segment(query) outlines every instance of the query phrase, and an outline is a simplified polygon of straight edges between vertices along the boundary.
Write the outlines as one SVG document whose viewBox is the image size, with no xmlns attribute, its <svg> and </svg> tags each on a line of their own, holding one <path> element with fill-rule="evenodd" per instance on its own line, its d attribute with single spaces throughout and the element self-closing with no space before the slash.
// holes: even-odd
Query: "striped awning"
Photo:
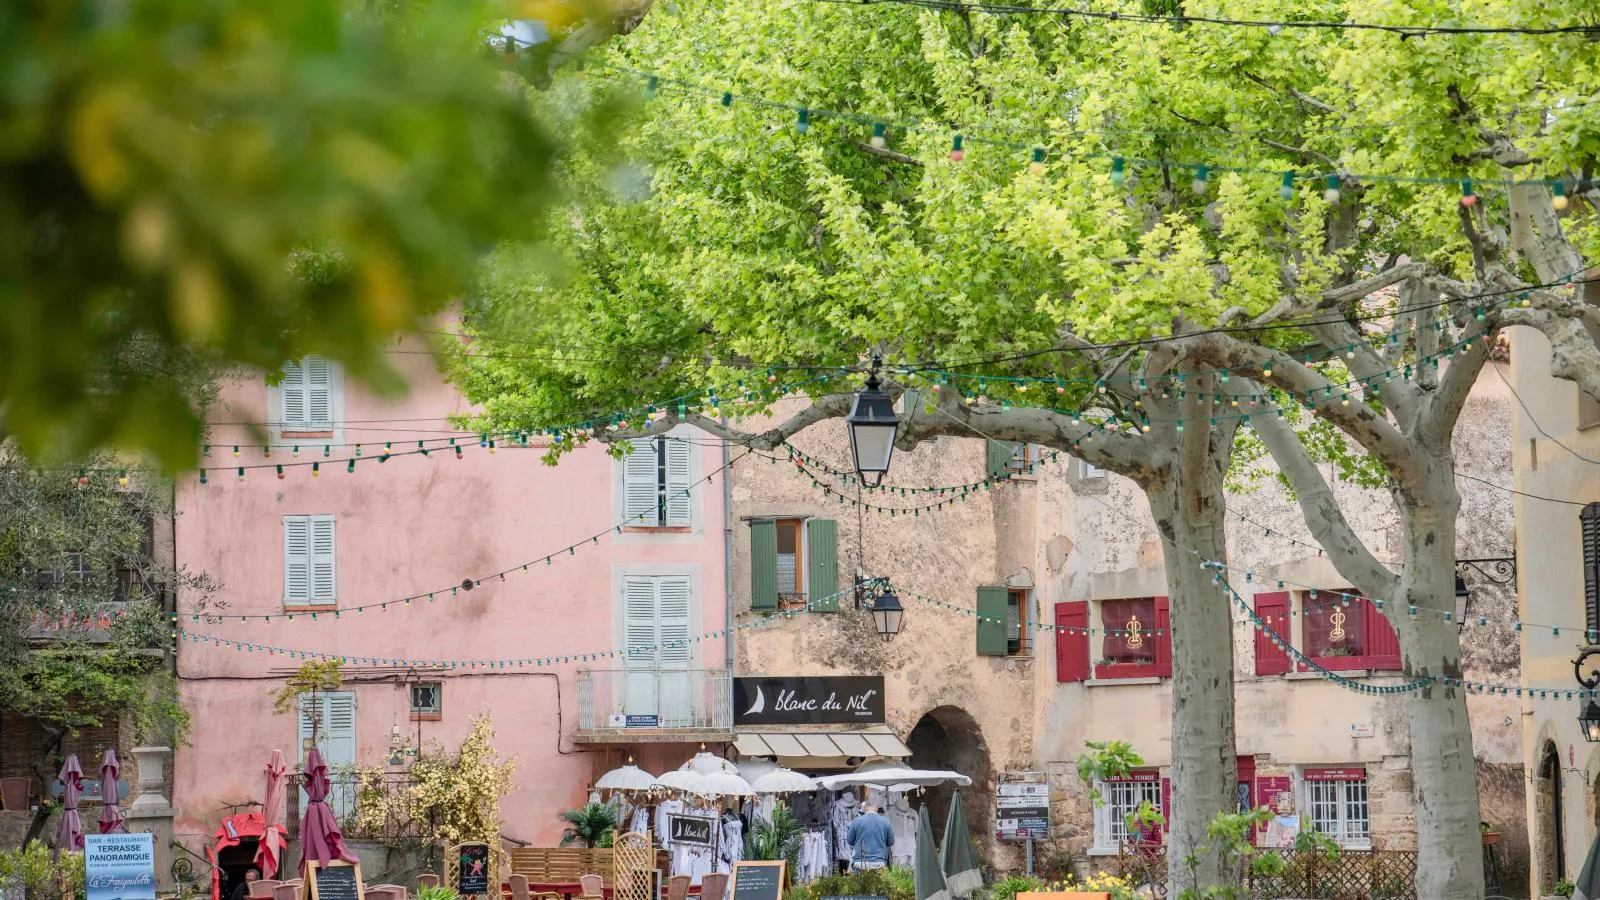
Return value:
<svg viewBox="0 0 1600 900">
<path fill-rule="evenodd" d="M 777 757 L 781 763 L 787 759 L 837 760 L 837 765 L 843 765 L 847 759 L 876 757 L 905 758 L 911 755 L 910 749 L 890 730 L 885 728 L 877 730 L 807 731 L 741 731 L 735 734 L 735 746 L 742 757 Z"/>
</svg>

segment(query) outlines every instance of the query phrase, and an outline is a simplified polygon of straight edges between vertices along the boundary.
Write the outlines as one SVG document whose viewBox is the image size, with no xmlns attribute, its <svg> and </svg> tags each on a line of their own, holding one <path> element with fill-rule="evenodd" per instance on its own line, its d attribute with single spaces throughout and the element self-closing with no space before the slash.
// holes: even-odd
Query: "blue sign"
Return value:
<svg viewBox="0 0 1600 900">
<path fill-rule="evenodd" d="M 626 716 L 625 725 L 628 728 L 659 728 L 659 716 L 654 714 L 643 715 L 639 714 L 630 714 Z"/>
<path fill-rule="evenodd" d="M 87 900 L 155 900 L 155 869 L 153 836 L 149 834 L 90 834 L 85 836 L 85 859 Z"/>
</svg>

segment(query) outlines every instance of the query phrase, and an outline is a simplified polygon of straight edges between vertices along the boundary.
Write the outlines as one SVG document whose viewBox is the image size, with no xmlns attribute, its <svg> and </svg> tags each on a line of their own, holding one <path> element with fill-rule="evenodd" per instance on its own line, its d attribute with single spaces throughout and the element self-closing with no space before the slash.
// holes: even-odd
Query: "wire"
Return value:
<svg viewBox="0 0 1600 900">
<path fill-rule="evenodd" d="M 983 12 L 1002 15 L 1033 14 L 1072 16 L 1118 22 L 1180 26 L 1191 24 L 1278 29 L 1357 31 L 1372 31 L 1398 34 L 1402 39 L 1431 35 L 1600 35 L 1600 25 L 1576 25 L 1548 27 L 1463 25 L 1459 26 L 1426 25 L 1422 26 L 1390 25 L 1370 22 L 1296 21 L 1238 19 L 1218 17 L 1182 15 L 1174 16 L 1115 12 L 1066 7 L 1039 7 L 971 0 L 816 0 L 822 2 L 857 6 L 904 5 L 936 10 L 964 12 Z"/>
<path fill-rule="evenodd" d="M 1575 501 L 1538 495 L 1503 486 L 1496 483 L 1455 470 L 1453 475 L 1486 485 L 1511 494 L 1535 500 L 1581 507 L 1590 505 L 1583 501 Z"/>
<path fill-rule="evenodd" d="M 1583 455 L 1547 432 L 1539 423 L 1523 400 L 1501 370 L 1498 361 L 1491 359 L 1490 364 L 1512 395 L 1535 430 L 1541 435 L 1566 451 L 1577 459 L 1587 463 L 1600 465 L 1600 460 Z"/>
</svg>

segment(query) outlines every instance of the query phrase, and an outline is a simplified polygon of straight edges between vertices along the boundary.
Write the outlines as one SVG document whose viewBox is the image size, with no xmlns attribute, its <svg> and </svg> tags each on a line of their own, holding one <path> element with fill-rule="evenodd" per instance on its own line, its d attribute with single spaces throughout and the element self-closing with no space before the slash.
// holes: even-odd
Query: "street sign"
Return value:
<svg viewBox="0 0 1600 900">
<path fill-rule="evenodd" d="M 1043 772 L 1006 772 L 1000 774 L 996 787 L 996 838 L 1002 840 L 1040 840 L 1049 837 L 1049 785 Z"/>
</svg>

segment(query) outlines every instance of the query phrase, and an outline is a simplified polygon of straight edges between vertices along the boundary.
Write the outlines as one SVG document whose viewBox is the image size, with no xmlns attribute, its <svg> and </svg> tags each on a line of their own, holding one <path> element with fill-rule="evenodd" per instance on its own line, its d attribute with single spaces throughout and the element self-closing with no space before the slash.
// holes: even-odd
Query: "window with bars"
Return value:
<svg viewBox="0 0 1600 900">
<path fill-rule="evenodd" d="M 439 720 L 442 716 L 442 684 L 438 682 L 419 682 L 411 685 L 410 692 L 410 713 L 412 721 L 424 721 Z"/>
<path fill-rule="evenodd" d="M 1126 844 L 1134 842 L 1137 835 L 1129 830 L 1128 821 L 1142 803 L 1147 803 L 1159 812 L 1163 812 L 1160 780 L 1154 772 L 1136 773 L 1127 780 L 1097 781 L 1096 787 L 1106 802 L 1095 809 L 1094 839 L 1095 850 L 1114 851 Z"/>
<path fill-rule="evenodd" d="M 1334 773 L 1334 777 L 1327 777 L 1313 770 L 1306 777 L 1306 808 L 1312 827 L 1348 848 L 1362 848 L 1370 846 L 1370 814 L 1367 783 L 1363 772 L 1358 776 L 1345 772 Z"/>
</svg>

